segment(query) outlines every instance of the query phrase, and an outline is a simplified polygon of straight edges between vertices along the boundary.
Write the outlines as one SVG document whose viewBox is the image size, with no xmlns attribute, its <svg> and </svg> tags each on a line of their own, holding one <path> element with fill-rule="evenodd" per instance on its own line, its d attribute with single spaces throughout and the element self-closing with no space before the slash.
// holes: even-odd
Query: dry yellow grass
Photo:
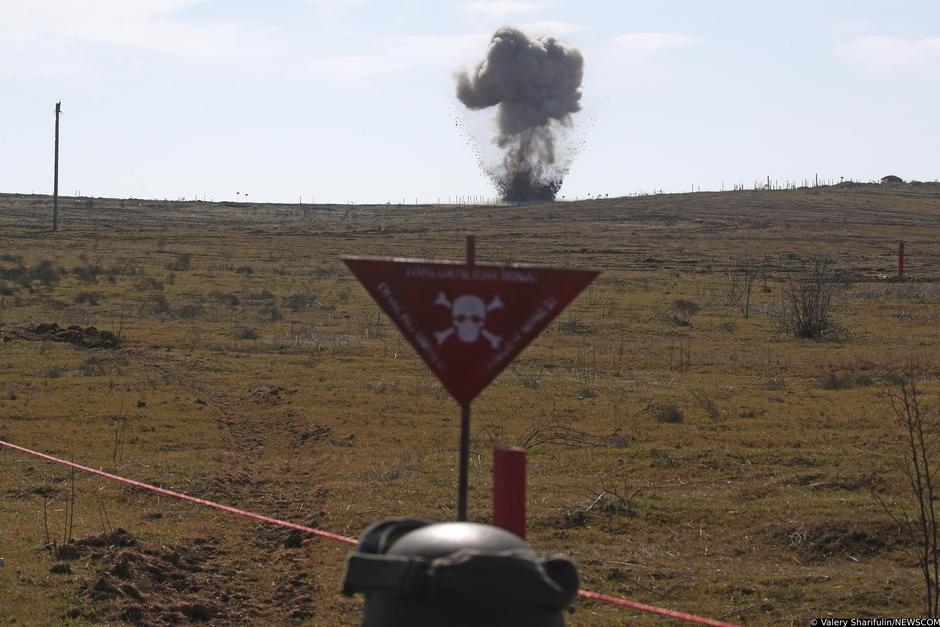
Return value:
<svg viewBox="0 0 940 627">
<path fill-rule="evenodd" d="M 920 580 L 897 527 L 876 501 L 908 498 L 890 453 L 897 434 L 879 394 L 912 356 L 930 364 L 925 389 L 933 395 L 940 330 L 940 185 L 660 196 L 513 208 L 249 205 L 64 199 L 61 232 L 48 233 L 49 198 L 0 195 L 0 268 L 33 268 L 43 259 L 66 271 L 48 285 L 14 286 L 0 304 L 0 330 L 13 339 L 0 345 L 0 438 L 184 492 L 353 536 L 380 517 L 415 514 L 445 521 L 454 517 L 458 409 L 338 260 L 349 253 L 461 259 L 464 232 L 477 233 L 479 261 L 598 267 L 605 272 L 473 405 L 470 519 L 488 521 L 490 450 L 495 443 L 517 443 L 536 427 L 572 428 L 592 435 L 578 447 L 537 442 L 529 451 L 530 542 L 541 551 L 565 551 L 579 563 L 586 588 L 751 625 L 801 622 L 812 616 L 920 614 Z M 337 594 L 347 546 L 311 538 L 299 543 L 286 532 L 83 476 L 75 476 L 74 539 L 81 540 L 123 527 L 138 544 L 119 550 L 85 546 L 76 560 L 55 561 L 45 539 L 62 543 L 71 484 L 68 470 L 0 450 L 0 621 L 24 623 L 185 620 L 196 598 L 221 609 L 218 622 L 357 624 L 359 601 Z M 837 310 L 850 335 L 838 341 L 795 340 L 777 332 L 769 315 L 787 272 L 823 252 L 857 279 Z M 27 326 L 53 321 L 119 332 L 121 348 L 92 350 L 24 337 Z M 755 287 L 754 313 L 746 320 L 725 304 L 726 269 L 748 256 L 767 272 Z M 570 624 L 656 623 L 656 618 L 580 601 Z M 701 305 L 690 326 L 676 326 L 671 305 L 681 298 Z M 907 282 L 893 282 L 897 239 L 907 240 Z M 685 417 L 678 423 L 657 421 L 654 409 L 672 403 Z M 137 592 L 93 592 L 102 581 L 129 581 Z M 101 574 L 132 557 L 130 578 Z M 56 563 L 67 563 L 70 573 L 49 572 Z"/>
</svg>

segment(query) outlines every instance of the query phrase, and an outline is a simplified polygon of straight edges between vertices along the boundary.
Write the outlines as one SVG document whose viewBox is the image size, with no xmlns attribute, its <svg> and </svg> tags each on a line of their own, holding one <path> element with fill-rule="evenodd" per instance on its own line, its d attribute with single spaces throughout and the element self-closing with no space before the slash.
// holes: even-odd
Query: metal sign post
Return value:
<svg viewBox="0 0 940 627">
<path fill-rule="evenodd" d="M 598 275 L 600 271 L 549 268 L 517 264 L 502 266 L 477 264 L 475 260 L 475 237 L 467 236 L 465 263 L 406 259 L 347 257 L 343 261 L 401 332 L 461 407 L 461 422 L 457 514 L 458 521 L 466 520 L 467 507 L 470 407 L 472 400 Z"/>
<path fill-rule="evenodd" d="M 470 411 L 471 401 L 465 401 L 461 406 L 460 438 L 459 451 L 458 486 L 457 521 L 467 521 L 468 470 L 470 427 Z M 471 269 L 475 264 L 475 235 L 466 235 L 466 266 Z"/>
<path fill-rule="evenodd" d="M 58 231 L 58 191 L 59 169 L 59 120 L 61 112 L 61 102 L 57 102 L 55 106 L 55 139 L 54 162 L 54 178 L 53 201 L 53 231 Z"/>
</svg>

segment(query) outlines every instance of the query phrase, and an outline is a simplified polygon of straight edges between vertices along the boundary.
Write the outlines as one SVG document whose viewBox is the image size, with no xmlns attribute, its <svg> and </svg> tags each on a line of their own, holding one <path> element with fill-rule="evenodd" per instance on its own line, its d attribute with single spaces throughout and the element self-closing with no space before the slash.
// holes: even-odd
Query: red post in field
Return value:
<svg viewBox="0 0 940 627">
<path fill-rule="evenodd" d="M 524 539 L 526 535 L 526 455 L 525 450 L 517 448 L 495 448 L 493 454 L 493 525 L 511 532 Z"/>
<path fill-rule="evenodd" d="M 904 272 L 904 259 L 905 253 L 904 249 L 905 243 L 904 241 L 898 241 L 898 278 L 903 278 Z"/>
</svg>

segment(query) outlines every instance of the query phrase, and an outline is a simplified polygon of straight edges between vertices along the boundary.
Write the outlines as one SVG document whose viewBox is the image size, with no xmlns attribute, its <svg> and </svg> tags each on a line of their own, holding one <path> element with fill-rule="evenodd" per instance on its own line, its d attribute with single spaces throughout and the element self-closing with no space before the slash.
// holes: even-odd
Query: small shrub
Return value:
<svg viewBox="0 0 940 627">
<path fill-rule="evenodd" d="M 721 411 L 715 400 L 708 395 L 704 390 L 697 390 L 693 392 L 693 396 L 698 407 L 702 409 L 708 416 L 711 420 L 718 420 L 721 416 Z"/>
<path fill-rule="evenodd" d="M 91 283 L 97 283 L 98 275 L 103 271 L 100 265 L 87 264 L 72 268 L 71 273 L 82 283 L 88 284 Z"/>
<path fill-rule="evenodd" d="M 520 377 L 521 383 L 524 388 L 536 390 L 540 388 L 540 381 L 539 377 L 534 374 L 528 373 L 530 374 L 525 374 Z"/>
<path fill-rule="evenodd" d="M 737 325 L 734 321 L 726 320 L 720 323 L 717 327 L 718 330 L 727 333 L 735 333 L 737 330 Z"/>
<path fill-rule="evenodd" d="M 152 295 L 144 301 L 141 307 L 141 313 L 156 315 L 167 314 L 170 310 L 170 306 L 165 296 L 161 293 L 157 293 Z"/>
<path fill-rule="evenodd" d="M 241 326 L 235 328 L 232 334 L 236 340 L 258 340 L 260 337 L 259 333 L 254 329 L 247 327 Z"/>
<path fill-rule="evenodd" d="M 659 450 L 654 448 L 650 452 L 650 466 L 658 468 L 673 468 L 679 466 L 679 459 L 675 452 Z"/>
<path fill-rule="evenodd" d="M 785 378 L 782 376 L 772 376 L 766 380 L 762 388 L 769 391 L 784 391 L 788 388 Z"/>
<path fill-rule="evenodd" d="M 263 320 L 274 322 L 282 320 L 283 316 L 277 306 L 273 303 L 264 303 L 259 312 Z"/>
<path fill-rule="evenodd" d="M 93 292 L 83 291 L 76 295 L 73 300 L 74 304 L 85 304 L 94 306 L 99 304 L 100 295 Z"/>
<path fill-rule="evenodd" d="M 830 370 L 822 375 L 819 380 L 821 388 L 828 390 L 840 390 L 849 389 L 854 387 L 869 386 L 873 384 L 873 380 L 867 374 L 848 371 L 842 371 Z"/>
<path fill-rule="evenodd" d="M 22 287 L 29 288 L 31 283 L 28 272 L 22 264 L 7 268 L 0 268 L 0 279 L 16 284 Z"/>
<path fill-rule="evenodd" d="M 253 293 L 248 295 L 247 299 L 251 301 L 257 301 L 262 300 L 269 301 L 275 299 L 275 295 L 271 292 L 267 290 L 262 290 L 261 292 Z"/>
<path fill-rule="evenodd" d="M 146 277 L 137 281 L 134 288 L 138 291 L 164 291 L 164 283 L 156 278 L 150 277 Z"/>
<path fill-rule="evenodd" d="M 54 366 L 38 372 L 38 376 L 52 379 L 59 378 L 63 375 L 65 371 L 62 367 L 58 366 Z"/>
<path fill-rule="evenodd" d="M 36 281 L 48 287 L 50 287 L 58 282 L 61 278 L 61 272 L 53 264 L 50 260 L 42 260 L 29 269 L 29 277 L 31 281 Z"/>
<path fill-rule="evenodd" d="M 235 272 L 238 274 L 252 275 L 254 271 L 252 267 L 246 265 L 240 266 L 236 268 Z"/>
<path fill-rule="evenodd" d="M 309 309 L 316 301 L 316 299 L 313 295 L 306 293 L 295 293 L 284 298 L 283 303 L 286 308 L 296 313 L 297 312 Z"/>
<path fill-rule="evenodd" d="M 671 403 L 663 403 L 652 408 L 652 416 L 657 422 L 675 424 L 684 422 L 684 414 L 678 405 Z"/>
<path fill-rule="evenodd" d="M 316 268 L 310 272 L 310 276 L 316 279 L 322 279 L 331 278 L 335 277 L 337 273 L 335 271 L 328 268 Z"/>
<path fill-rule="evenodd" d="M 577 335 L 583 335 L 590 334 L 592 330 L 590 326 L 579 320 L 575 315 L 571 315 L 568 319 L 559 323 L 559 327 L 562 332 Z"/>
<path fill-rule="evenodd" d="M 210 298 L 215 302 L 229 308 L 236 308 L 239 304 L 239 298 L 233 293 L 226 293 L 216 290 L 209 294 Z"/>
<path fill-rule="evenodd" d="M 834 338 L 842 334 L 843 330 L 832 315 L 838 297 L 843 293 L 845 284 L 836 273 L 831 261 L 828 257 L 813 257 L 801 268 L 791 275 L 784 287 L 778 314 L 778 321 L 781 327 L 796 337 L 809 339 Z"/>
<path fill-rule="evenodd" d="M 744 258 L 733 268 L 727 274 L 727 302 L 730 307 L 738 309 L 744 318 L 748 318 L 750 313 L 751 301 L 754 284 L 757 278 L 757 270 L 750 258 Z"/>
<path fill-rule="evenodd" d="M 174 315 L 177 319 L 192 320 L 200 316 L 204 313 L 204 309 L 201 305 L 195 304 L 189 304 L 179 307 L 174 311 Z"/>
<path fill-rule="evenodd" d="M 673 300 L 672 307 L 675 314 L 674 320 L 678 326 L 691 326 L 692 322 L 692 317 L 701 310 L 701 306 L 696 302 L 686 299 L 679 299 Z"/>
<path fill-rule="evenodd" d="M 184 253 L 178 255 L 175 260 L 167 264 L 167 269 L 178 272 L 181 271 L 187 271 L 191 269 L 192 253 Z"/>
<path fill-rule="evenodd" d="M 104 376 L 106 373 L 102 363 L 98 357 L 93 356 L 89 358 L 75 370 L 74 375 L 81 377 L 97 377 Z"/>
<path fill-rule="evenodd" d="M 135 276 L 143 274 L 143 270 L 138 266 L 134 266 L 129 262 L 125 260 L 122 264 L 116 264 L 106 268 L 96 263 L 89 263 L 85 254 L 81 256 L 83 265 L 73 267 L 70 273 L 83 283 L 97 283 L 102 276 L 109 283 L 116 283 L 117 276 Z"/>
</svg>

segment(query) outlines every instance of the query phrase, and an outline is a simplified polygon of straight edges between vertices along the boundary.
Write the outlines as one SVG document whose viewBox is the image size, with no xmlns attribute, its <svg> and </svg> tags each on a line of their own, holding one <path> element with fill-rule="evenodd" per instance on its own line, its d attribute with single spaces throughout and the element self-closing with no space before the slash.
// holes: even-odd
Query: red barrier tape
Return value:
<svg viewBox="0 0 940 627">
<path fill-rule="evenodd" d="M 627 607 L 648 613 L 652 613 L 676 619 L 694 623 L 716 627 L 737 627 L 733 624 L 698 616 L 640 603 L 582 589 L 578 591 L 578 595 L 583 598 L 605 602 L 611 604 Z"/>
<path fill-rule="evenodd" d="M 1 446 L 52 462 L 128 485 L 251 519 L 354 545 L 359 544 L 356 539 L 259 514 L 206 500 L 116 475 L 19 446 L 0 440 Z M 623 599 L 582 589 L 578 591 L 578 595 L 584 598 L 630 608 L 690 622 L 717 627 L 737 627 L 732 624 Z"/>
<path fill-rule="evenodd" d="M 0 445 L 18 451 L 46 460 L 132 486 L 230 513 L 275 525 L 355 545 L 359 542 L 356 539 L 243 510 L 202 499 L 126 478 L 54 457 L 0 440 Z"/>
</svg>

